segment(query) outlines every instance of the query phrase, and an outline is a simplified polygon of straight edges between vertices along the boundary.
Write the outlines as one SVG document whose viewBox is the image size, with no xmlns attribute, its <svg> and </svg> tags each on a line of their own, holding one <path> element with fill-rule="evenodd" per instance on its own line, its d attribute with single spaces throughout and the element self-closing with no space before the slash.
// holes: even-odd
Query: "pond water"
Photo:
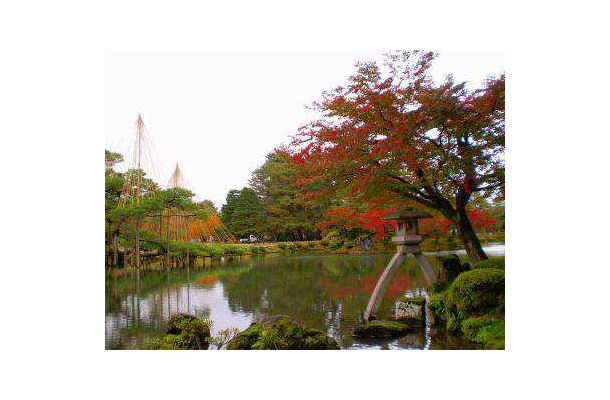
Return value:
<svg viewBox="0 0 610 400">
<path fill-rule="evenodd" d="M 253 322 L 275 315 L 287 315 L 309 327 L 320 330 L 335 338 L 342 349 L 475 349 L 476 345 L 457 336 L 446 334 L 443 328 L 425 328 L 398 339 L 363 341 L 352 337 L 353 330 L 361 318 L 371 292 L 392 254 L 372 255 L 313 254 L 252 256 L 231 260 L 218 260 L 205 267 L 187 269 L 155 270 L 126 272 L 118 270 L 106 274 L 105 349 L 140 349 L 148 338 L 162 336 L 170 316 L 178 311 L 213 320 L 212 335 L 223 329 L 237 327 L 241 332 Z M 378 314 L 379 319 L 392 317 L 394 300 L 410 291 L 419 292 L 425 287 L 425 281 L 414 258 L 409 256 L 399 269 L 387 290 Z M 494 245 L 487 253 L 491 256 L 504 255 L 504 245 Z M 435 268 L 435 253 L 426 255 Z"/>
</svg>

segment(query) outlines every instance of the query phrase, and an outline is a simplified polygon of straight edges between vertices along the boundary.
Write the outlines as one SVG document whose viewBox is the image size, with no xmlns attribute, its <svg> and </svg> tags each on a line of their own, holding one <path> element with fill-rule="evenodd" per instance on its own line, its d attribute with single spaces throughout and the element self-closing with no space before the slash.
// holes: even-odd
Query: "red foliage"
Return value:
<svg viewBox="0 0 610 400">
<path fill-rule="evenodd" d="M 428 235 L 432 235 L 436 233 L 438 235 L 445 235 L 449 233 L 450 228 L 454 225 L 452 221 L 447 219 L 443 217 L 436 217 L 432 218 L 423 219 L 419 221 L 419 229 L 420 233 Z"/>
<path fill-rule="evenodd" d="M 326 213 L 327 220 L 318 224 L 319 229 L 325 229 L 331 226 L 344 228 L 348 230 L 358 228 L 362 228 L 366 230 L 374 232 L 377 238 L 382 239 L 385 237 L 387 231 L 394 231 L 396 227 L 395 221 L 389 221 L 381 219 L 390 213 L 394 212 L 394 208 L 371 208 L 369 211 L 360 213 L 349 207 L 336 207 Z M 453 221 L 443 217 L 433 217 L 419 220 L 419 233 L 427 235 L 433 235 L 446 236 L 455 225 Z M 497 222 L 493 217 L 492 211 L 486 210 L 478 209 L 468 210 L 468 216 L 475 231 L 495 231 Z"/>
<path fill-rule="evenodd" d="M 471 223 L 475 231 L 485 230 L 488 231 L 497 231 L 497 220 L 494 219 L 491 211 L 483 209 L 474 209 L 469 211 L 468 212 L 468 216 Z"/>
<path fill-rule="evenodd" d="M 318 224 L 319 229 L 325 229 L 331 226 L 340 227 L 347 229 L 363 228 L 363 229 L 374 232 L 376 237 L 380 239 L 384 238 L 386 232 L 394 230 L 396 225 L 395 221 L 387 221 L 382 219 L 384 216 L 394 212 L 394 208 L 372 208 L 368 211 L 364 212 L 358 212 L 349 207 L 336 207 L 326 213 L 327 220 Z"/>
</svg>

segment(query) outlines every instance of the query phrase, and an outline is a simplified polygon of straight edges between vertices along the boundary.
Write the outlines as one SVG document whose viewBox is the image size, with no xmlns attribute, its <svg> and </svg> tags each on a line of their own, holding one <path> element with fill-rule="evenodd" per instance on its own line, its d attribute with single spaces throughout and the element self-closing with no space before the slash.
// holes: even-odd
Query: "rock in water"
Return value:
<svg viewBox="0 0 610 400">
<path fill-rule="evenodd" d="M 426 302 L 424 297 L 418 296 L 413 297 L 403 297 L 396 302 L 395 307 L 395 319 L 401 321 L 408 322 L 410 326 L 422 326 L 425 324 L 424 317 L 425 304 Z"/>
<path fill-rule="evenodd" d="M 339 347 L 335 340 L 320 331 L 308 328 L 286 316 L 275 316 L 259 323 L 252 323 L 245 331 L 241 332 L 227 344 L 227 350 L 338 350 Z"/>
<path fill-rule="evenodd" d="M 354 332 L 354 336 L 361 338 L 381 338 L 398 337 L 406 335 L 409 332 L 410 328 L 407 324 L 395 321 L 388 321 L 377 320 L 363 324 L 357 327 Z"/>
<path fill-rule="evenodd" d="M 210 328 L 207 323 L 189 314 L 176 314 L 171 317 L 169 323 L 166 336 L 162 338 L 151 339 L 145 344 L 144 349 L 155 350 L 204 350 L 208 348 L 210 336 Z"/>
<path fill-rule="evenodd" d="M 192 321 L 198 318 L 189 314 L 183 313 L 179 313 L 171 316 L 168 323 L 168 327 L 166 331 L 167 334 L 179 334 L 181 330 L 178 325 L 183 321 L 186 320 Z"/>
</svg>

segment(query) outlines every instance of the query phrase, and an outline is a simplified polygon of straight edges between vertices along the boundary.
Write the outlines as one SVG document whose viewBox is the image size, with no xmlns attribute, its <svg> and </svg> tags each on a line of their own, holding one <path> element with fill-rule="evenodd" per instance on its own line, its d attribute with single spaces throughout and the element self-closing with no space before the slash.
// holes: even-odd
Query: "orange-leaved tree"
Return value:
<svg viewBox="0 0 610 400">
<path fill-rule="evenodd" d="M 371 200 L 383 199 L 390 205 L 413 203 L 438 211 L 457 226 L 459 236 L 471 260 L 487 259 L 469 219 L 467 207 L 473 197 L 491 197 L 504 192 L 505 75 L 488 79 L 484 88 L 472 91 L 463 83 L 456 83 L 450 75 L 441 83 L 435 83 L 427 73 L 436 55 L 430 52 L 416 51 L 402 51 L 386 55 L 383 65 L 373 62 L 358 63 L 356 73 L 348 79 L 348 85 L 323 93 L 321 100 L 313 104 L 313 108 L 321 113 L 320 118 L 300 128 L 292 143 L 291 152 L 303 175 L 302 184 L 310 187 L 316 195 L 352 195 Z"/>
</svg>

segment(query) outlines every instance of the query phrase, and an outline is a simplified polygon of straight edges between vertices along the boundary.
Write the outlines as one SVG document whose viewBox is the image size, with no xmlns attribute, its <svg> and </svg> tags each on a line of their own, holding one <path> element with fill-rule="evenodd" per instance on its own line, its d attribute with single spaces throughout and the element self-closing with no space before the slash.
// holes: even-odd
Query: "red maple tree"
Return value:
<svg viewBox="0 0 610 400">
<path fill-rule="evenodd" d="M 428 70 L 436 55 L 430 52 L 415 51 L 388 54 L 382 67 L 375 62 L 358 63 L 356 74 L 349 78 L 348 85 L 324 93 L 321 100 L 313 104 L 313 108 L 321 113 L 322 117 L 300 128 L 292 143 L 291 152 L 303 175 L 300 184 L 310 187 L 315 196 L 358 196 L 369 201 L 383 199 L 386 207 L 414 203 L 438 211 L 446 218 L 456 224 L 459 236 L 471 260 L 487 259 L 468 216 L 467 207 L 473 195 L 485 197 L 504 190 L 504 120 L 505 76 L 490 78 L 483 89 L 469 91 L 464 83 L 455 83 L 450 75 L 443 83 L 437 84 L 428 77 Z"/>
</svg>

